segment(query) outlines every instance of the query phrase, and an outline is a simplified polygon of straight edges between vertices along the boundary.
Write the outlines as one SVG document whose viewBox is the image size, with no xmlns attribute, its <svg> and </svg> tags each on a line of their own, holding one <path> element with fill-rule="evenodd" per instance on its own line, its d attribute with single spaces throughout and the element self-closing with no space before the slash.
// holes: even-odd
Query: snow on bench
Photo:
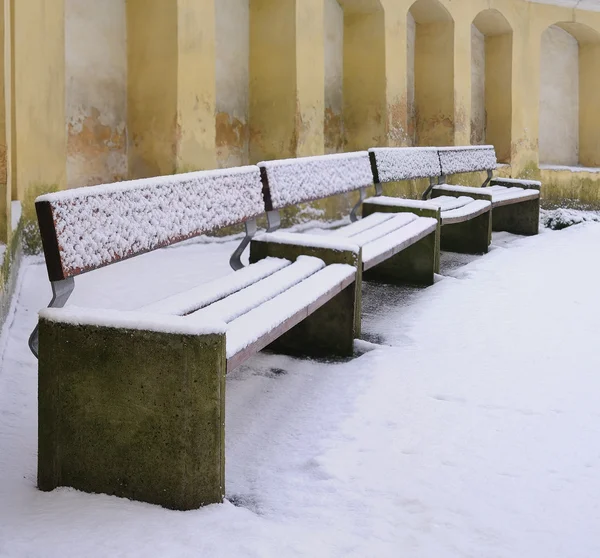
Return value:
<svg viewBox="0 0 600 558">
<path fill-rule="evenodd" d="M 461 223 L 473 219 L 490 211 L 491 207 L 491 202 L 483 200 L 474 200 L 462 206 L 447 210 L 442 212 L 442 225 L 449 225 Z"/>
<path fill-rule="evenodd" d="M 491 171 L 497 169 L 497 163 L 494 146 L 465 146 L 463 147 L 443 147 L 438 149 L 442 175 L 447 176 L 456 174 L 467 173 L 482 171 Z"/>
<path fill-rule="evenodd" d="M 422 147 L 424 148 L 373 148 L 369 150 L 375 183 L 384 183 L 425 178 L 436 177 L 441 174 L 440 160 L 438 154 L 437 148 Z"/>
<path fill-rule="evenodd" d="M 189 315 L 190 321 L 200 323 L 205 321 L 212 322 L 212 321 L 229 323 L 301 282 L 325 267 L 324 262 L 318 258 L 307 256 L 300 256 L 295 262 L 262 280 L 207 307 L 197 311 Z"/>
<path fill-rule="evenodd" d="M 264 212 L 260 171 L 255 166 L 200 172 L 138 180 L 64 191 L 38 197 L 36 206 L 50 280 L 58 281 L 143 253 L 253 218 Z"/>
<path fill-rule="evenodd" d="M 460 223 L 476 217 L 487 211 L 492 207 L 489 201 L 476 200 L 470 197 L 466 196 L 455 197 L 451 196 L 443 196 L 437 197 L 427 200 L 415 200 L 396 198 L 385 196 L 381 196 L 367 200 L 370 205 L 377 205 L 395 207 L 414 208 L 415 210 L 424 209 L 440 209 L 441 213 L 442 225 L 446 225 Z"/>
<path fill-rule="evenodd" d="M 265 202 L 268 211 L 277 210 L 290 206 L 356 190 L 370 186 L 373 182 L 373 178 L 368 153 L 364 151 L 359 152 L 280 160 L 259 163 L 265 186 Z"/>
<path fill-rule="evenodd" d="M 526 201 L 539 199 L 540 195 L 540 191 L 535 188 L 529 188 L 527 189 L 516 187 L 491 186 L 482 189 L 491 191 L 492 204 L 494 208 Z"/>
<path fill-rule="evenodd" d="M 357 252 L 360 248 L 383 239 L 418 217 L 405 214 L 401 216 L 372 215 L 367 218 L 342 228 L 327 236 L 276 232 L 281 224 L 276 211 L 292 205 L 356 190 L 360 191 L 360 200 L 351 213 L 351 220 L 356 220 L 356 211 L 366 196 L 366 188 L 373 185 L 373 176 L 379 188 L 379 180 L 387 181 L 421 177 L 432 174 L 436 176 L 440 174 L 439 159 L 435 148 L 402 149 L 378 148 L 370 151 L 260 163 L 269 218 L 269 233 L 255 237 L 255 241 L 336 250 L 353 250 Z M 400 241 L 405 248 L 412 243 L 403 237 Z M 412 240 L 414 244 L 421 239 L 417 233 Z M 399 252 L 391 250 L 390 257 Z"/>
<path fill-rule="evenodd" d="M 429 235 L 435 233 L 438 225 L 437 219 L 424 217 L 419 217 L 408 222 L 403 226 L 395 230 L 386 236 L 379 238 L 377 242 L 372 242 L 365 245 L 363 249 L 363 269 L 366 271 L 372 268 L 399 253 L 423 239 Z"/>
<path fill-rule="evenodd" d="M 289 260 L 274 258 L 266 258 L 216 281 L 201 285 L 185 292 L 176 294 L 143 307 L 139 310 L 143 312 L 170 315 L 177 315 L 184 316 L 227 297 L 261 280 L 273 275 L 273 274 L 291 264 Z"/>
<path fill-rule="evenodd" d="M 346 264 L 332 264 L 313 274 L 305 280 L 231 322 L 227 325 L 227 363 L 228 371 L 234 369 L 251 355 L 262 349 L 317 310 L 326 302 L 352 284 L 356 277 L 356 268 Z"/>
<path fill-rule="evenodd" d="M 491 186 L 497 185 L 501 186 L 505 184 L 512 185 L 519 185 L 520 187 L 528 189 L 528 188 L 540 190 L 542 185 L 541 181 L 528 180 L 524 179 L 506 178 L 498 177 L 491 180 Z"/>
</svg>

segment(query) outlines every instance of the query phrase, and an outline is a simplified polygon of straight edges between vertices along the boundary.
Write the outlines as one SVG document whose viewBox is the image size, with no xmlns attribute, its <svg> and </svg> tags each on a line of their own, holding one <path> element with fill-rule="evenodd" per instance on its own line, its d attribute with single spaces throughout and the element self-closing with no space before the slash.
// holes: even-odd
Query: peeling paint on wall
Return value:
<svg viewBox="0 0 600 558">
<path fill-rule="evenodd" d="M 230 167 L 248 164 L 249 158 L 249 131 L 248 127 L 249 101 L 249 35 L 250 15 L 249 0 L 217 0 L 216 5 L 216 50 L 217 54 L 216 67 L 216 102 L 217 106 L 216 133 L 217 163 L 221 167 Z"/>
<path fill-rule="evenodd" d="M 67 182 L 69 187 L 81 186 L 121 180 L 127 178 L 127 69 L 125 0 L 66 0 L 65 5 L 67 153 Z"/>
</svg>

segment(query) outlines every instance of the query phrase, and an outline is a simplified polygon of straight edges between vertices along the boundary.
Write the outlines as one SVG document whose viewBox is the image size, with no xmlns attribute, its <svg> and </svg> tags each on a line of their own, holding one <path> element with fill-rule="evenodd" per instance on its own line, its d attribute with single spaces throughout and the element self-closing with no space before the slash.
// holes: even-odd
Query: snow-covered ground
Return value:
<svg viewBox="0 0 600 558">
<path fill-rule="evenodd" d="M 227 379 L 227 502 L 185 514 L 103 495 L 88 495 L 65 488 L 46 494 L 36 490 L 36 362 L 27 349 L 27 337 L 36 322 L 36 313 L 51 297 L 43 265 L 30 259 L 23 268 L 13 314 L 0 342 L 0 557 L 136 556 L 193 557 L 363 557 L 590 558 L 600 555 L 600 406 L 600 358 L 596 344 L 600 327 L 600 224 L 592 222 L 526 239 L 496 234 L 491 253 L 477 258 L 443 254 L 443 278 L 425 290 L 367 284 L 364 303 L 364 340 L 357 343 L 357 357 L 348 361 L 317 362 L 261 353 Z M 229 272 L 227 261 L 235 242 L 184 245 L 139 257 L 81 277 L 71 303 L 79 306 L 133 308 Z"/>
</svg>

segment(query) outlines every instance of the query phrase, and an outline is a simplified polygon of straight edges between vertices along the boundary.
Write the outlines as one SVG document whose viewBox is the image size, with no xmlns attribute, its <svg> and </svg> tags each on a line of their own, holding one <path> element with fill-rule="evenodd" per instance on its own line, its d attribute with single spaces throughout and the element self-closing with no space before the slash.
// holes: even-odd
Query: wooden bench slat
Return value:
<svg viewBox="0 0 600 558">
<path fill-rule="evenodd" d="M 349 225 L 346 225 L 332 232 L 330 236 L 345 238 L 350 238 L 374 227 L 394 217 L 393 214 L 385 213 L 374 213 Z"/>
<path fill-rule="evenodd" d="M 267 258 L 226 276 L 142 307 L 140 311 L 152 313 L 183 316 L 214 303 L 252 285 L 286 267 L 292 264 L 289 260 L 274 258 Z"/>
<path fill-rule="evenodd" d="M 319 308 L 356 280 L 356 269 L 352 266 L 344 264 L 332 264 L 319 271 L 304 281 L 235 320 L 228 325 L 226 336 L 228 371 L 232 370 L 252 355 L 265 347 Z"/>
<path fill-rule="evenodd" d="M 202 323 L 206 321 L 221 321 L 229 323 L 293 287 L 325 267 L 324 262 L 318 258 L 307 256 L 300 256 L 295 262 L 258 282 L 188 316 L 189 320 L 194 323 Z"/>
<path fill-rule="evenodd" d="M 494 193 L 492 200 L 493 207 L 499 207 L 518 203 L 531 200 L 540 199 L 540 191 L 536 189 L 509 188 L 507 192 Z"/>
<path fill-rule="evenodd" d="M 470 203 L 461 207 L 448 211 L 442 213 L 442 225 L 449 225 L 464 222 L 475 218 L 490 210 L 492 206 L 491 201 L 479 200 L 475 200 Z"/>
<path fill-rule="evenodd" d="M 442 214 L 445 212 L 455 210 L 465 206 L 473 202 L 473 198 L 466 196 L 455 197 L 449 196 L 440 196 L 427 201 L 431 206 L 441 208 Z"/>
<path fill-rule="evenodd" d="M 390 219 L 376 227 L 370 229 L 352 237 L 352 240 L 362 247 L 363 247 L 399 229 L 404 227 L 418 218 L 414 213 L 400 213 L 395 215 Z"/>
<path fill-rule="evenodd" d="M 366 271 L 419 241 L 428 235 L 436 231 L 438 223 L 437 219 L 426 217 L 421 217 L 413 220 L 405 226 L 363 247 L 363 269 Z"/>
</svg>

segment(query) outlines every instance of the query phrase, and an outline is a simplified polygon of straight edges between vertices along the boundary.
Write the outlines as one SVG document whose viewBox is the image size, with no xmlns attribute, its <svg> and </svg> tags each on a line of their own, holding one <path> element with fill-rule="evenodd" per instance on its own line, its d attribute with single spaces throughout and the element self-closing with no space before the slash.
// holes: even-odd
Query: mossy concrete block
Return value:
<svg viewBox="0 0 600 558">
<path fill-rule="evenodd" d="M 492 227 L 492 211 L 488 211 L 476 217 L 460 223 L 450 224 L 442 226 L 441 239 L 441 249 L 448 251 L 469 254 L 483 254 L 488 252 L 491 241 Z"/>
<path fill-rule="evenodd" d="M 151 503 L 178 510 L 187 510 L 222 501 L 224 494 L 224 416 L 226 361 L 224 334 L 188 335 L 69 324 L 40 319 L 39 384 L 39 420 L 38 487 L 45 492 L 60 486 L 67 486 L 91 493 L 103 493 Z"/>
<path fill-rule="evenodd" d="M 356 268 L 356 281 L 269 346 L 270 350 L 287 354 L 315 357 L 334 356 L 352 356 L 354 339 L 360 337 L 361 329 L 361 319 L 362 255 L 361 251 L 342 250 L 285 243 L 270 242 L 265 239 L 253 239 L 250 246 L 250 264 L 268 257 L 282 258 L 294 261 L 301 255 L 311 256 L 321 259 L 326 265 L 337 264 L 348 264 Z"/>
<path fill-rule="evenodd" d="M 438 208 L 411 208 L 410 206 L 394 205 L 387 205 L 371 204 L 366 201 L 363 205 L 362 216 L 364 218 L 374 213 L 412 213 L 420 217 L 427 217 L 436 219 L 438 223 L 434 238 L 434 262 L 433 273 L 439 273 L 440 269 L 441 225 L 441 210 Z M 405 277 L 401 274 L 398 278 L 398 282 L 406 279 L 410 282 L 415 282 L 418 284 L 430 284 L 422 281 L 426 277 L 421 275 L 422 271 L 426 266 L 423 257 L 423 253 L 427 253 L 428 242 L 421 241 L 414 246 L 420 245 L 423 242 L 423 246 L 414 250 L 406 250 L 398 254 L 398 264 L 391 263 L 392 268 L 400 269 L 402 265 L 407 266 L 409 274 Z M 371 278 L 375 278 L 376 269 L 369 273 Z M 411 260 L 414 257 L 416 261 Z M 402 200 L 398 200 L 400 204 Z"/>
<path fill-rule="evenodd" d="M 519 235 L 537 235 L 539 232 L 540 208 L 540 198 L 522 202 L 496 207 L 492 210 L 492 227 L 494 231 L 504 231 Z"/>
<path fill-rule="evenodd" d="M 367 271 L 363 275 L 364 279 L 370 281 L 378 281 L 393 284 L 430 285 L 434 284 L 434 276 L 437 270 L 440 249 L 438 229 L 402 251 Z"/>
</svg>

